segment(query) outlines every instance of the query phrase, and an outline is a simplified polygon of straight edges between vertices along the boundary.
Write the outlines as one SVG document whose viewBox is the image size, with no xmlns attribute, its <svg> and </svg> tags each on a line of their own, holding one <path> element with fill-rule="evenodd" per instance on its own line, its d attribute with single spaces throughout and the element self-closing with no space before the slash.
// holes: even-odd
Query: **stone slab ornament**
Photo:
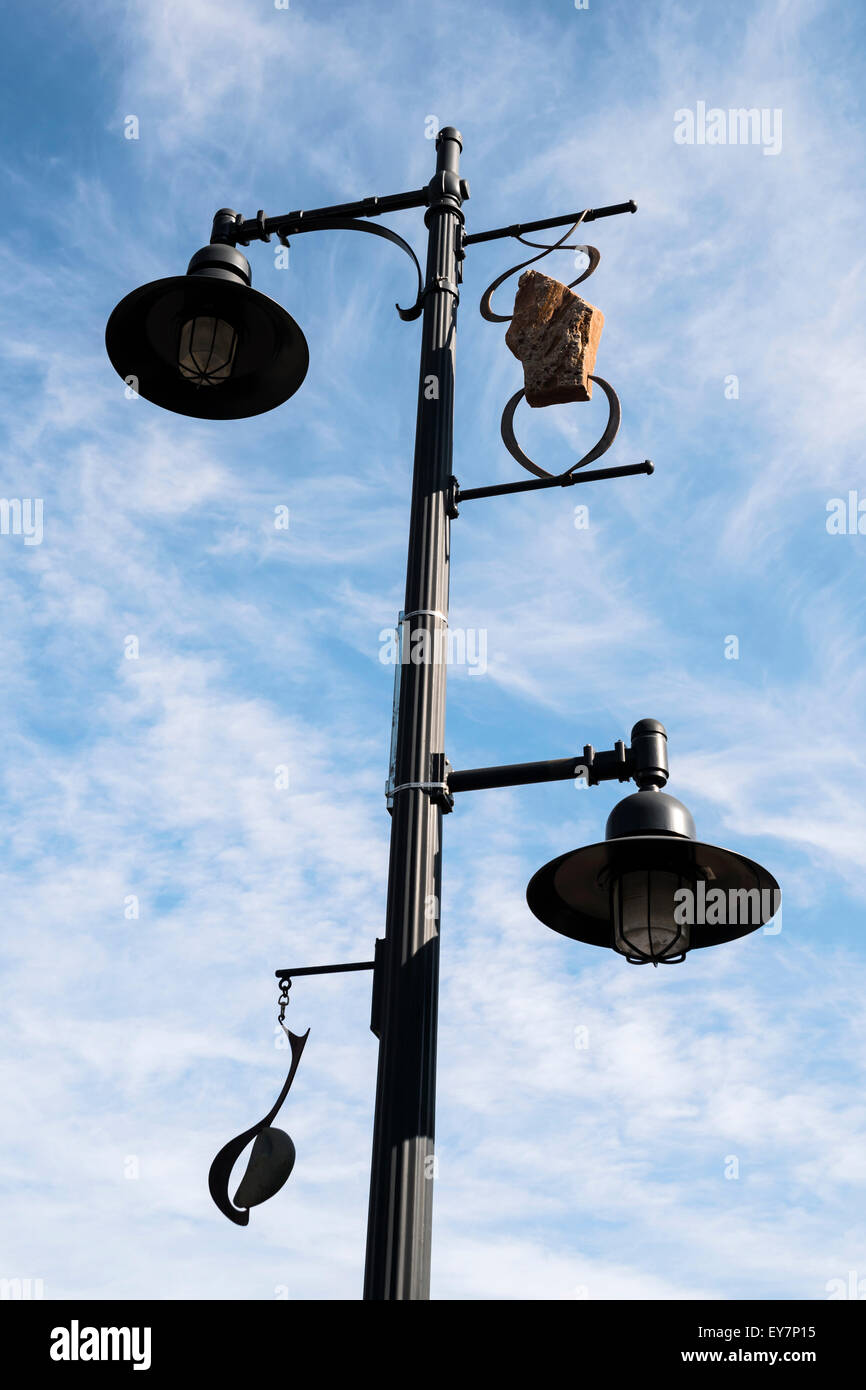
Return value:
<svg viewBox="0 0 866 1390">
<path fill-rule="evenodd" d="M 523 365 L 525 399 L 532 408 L 554 404 L 592 400 L 592 376 L 604 321 L 603 313 L 576 294 L 565 284 L 530 268 L 522 274 L 518 283 L 513 316 L 506 334 L 506 344 Z"/>
</svg>

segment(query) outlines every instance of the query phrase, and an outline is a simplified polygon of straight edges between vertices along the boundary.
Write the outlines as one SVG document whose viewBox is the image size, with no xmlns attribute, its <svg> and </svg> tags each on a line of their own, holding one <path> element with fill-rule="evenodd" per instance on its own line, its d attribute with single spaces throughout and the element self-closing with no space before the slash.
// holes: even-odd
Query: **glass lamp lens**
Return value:
<svg viewBox="0 0 866 1390">
<path fill-rule="evenodd" d="M 612 914 L 614 926 L 614 948 L 632 963 L 671 962 L 683 959 L 689 946 L 689 926 L 674 919 L 677 902 L 675 894 L 686 885 L 678 874 L 657 870 L 638 870 L 620 873 L 612 883 Z"/>
<path fill-rule="evenodd" d="M 207 386 L 218 385 L 231 375 L 237 346 L 237 334 L 229 323 L 214 317 L 198 316 L 184 324 L 181 331 L 178 355 L 178 364 L 181 374 L 197 386 Z"/>
</svg>

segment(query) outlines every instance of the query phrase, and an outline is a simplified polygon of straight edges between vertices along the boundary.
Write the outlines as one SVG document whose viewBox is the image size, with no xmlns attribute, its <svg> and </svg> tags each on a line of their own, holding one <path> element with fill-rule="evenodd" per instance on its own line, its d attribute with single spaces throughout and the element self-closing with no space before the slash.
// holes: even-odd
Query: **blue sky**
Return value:
<svg viewBox="0 0 866 1390">
<path fill-rule="evenodd" d="M 2 158 L 5 189 L 0 392 L 4 497 L 44 500 L 42 543 L 2 534 L 3 1014 L 3 1276 L 42 1279 L 46 1297 L 354 1298 L 360 1295 L 376 1056 L 365 975 L 295 983 L 288 1022 L 312 1033 L 284 1118 L 299 1151 L 291 1183 L 241 1231 L 218 1215 L 205 1188 L 212 1154 L 268 1110 L 286 1072 L 275 1034 L 276 967 L 366 957 L 382 928 L 389 823 L 384 807 L 393 673 L 379 652 L 402 601 L 419 331 L 393 312 L 413 295 L 411 267 L 386 243 L 335 231 L 296 239 L 282 270 L 270 245 L 249 248 L 255 286 L 281 301 L 305 329 L 312 360 L 302 391 L 277 412 L 247 422 L 197 423 L 127 398 L 103 351 L 104 322 L 116 301 L 141 282 L 183 271 L 221 205 L 270 214 L 421 186 L 433 168 L 430 122 L 462 129 L 469 231 L 636 198 L 639 214 L 592 225 L 603 260 L 584 292 L 606 315 L 597 368 L 620 393 L 624 423 L 607 463 L 655 459 L 656 475 L 467 505 L 453 529 L 452 626 L 487 634 L 486 670 L 449 672 L 448 754 L 456 767 L 568 755 L 588 741 L 607 748 L 646 715 L 669 728 L 673 791 L 691 806 L 701 837 L 764 861 L 786 893 L 782 930 L 691 955 L 683 967 L 648 972 L 548 933 L 525 907 L 525 882 L 546 859 L 599 837 L 619 789 L 552 785 L 464 797 L 445 829 L 434 1298 L 826 1298 L 831 1280 L 866 1279 L 864 1124 L 864 535 L 827 533 L 828 502 L 860 489 L 864 498 L 863 14 L 840 4 L 465 4 L 148 1 L 9 7 L 3 20 Z M 502 331 L 476 314 L 482 291 L 523 249 L 501 243 L 470 249 L 459 313 L 456 474 L 466 486 L 511 480 L 519 471 L 499 442 L 499 413 L 522 378 Z M 602 431 L 601 399 L 517 416 L 523 447 L 553 471 L 569 465 Z M 676 143 L 676 113 L 696 106 L 781 110 L 781 147 Z M 423 218 L 410 212 L 389 220 L 421 252 Z M 576 274 L 567 252 L 543 264 L 563 280 Z M 290 508 L 288 531 L 273 528 L 276 506 Z"/>
</svg>

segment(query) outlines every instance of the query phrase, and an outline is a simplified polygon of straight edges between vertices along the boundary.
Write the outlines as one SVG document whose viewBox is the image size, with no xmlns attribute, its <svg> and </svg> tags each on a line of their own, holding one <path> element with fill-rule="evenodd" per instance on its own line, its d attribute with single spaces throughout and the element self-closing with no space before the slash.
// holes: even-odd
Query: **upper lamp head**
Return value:
<svg viewBox="0 0 866 1390">
<path fill-rule="evenodd" d="M 742 854 L 698 842 L 693 817 L 679 800 L 649 785 L 619 801 L 608 818 L 605 841 L 564 854 L 537 871 L 527 887 L 527 901 L 534 916 L 559 933 L 585 943 L 612 948 L 634 964 L 680 963 L 689 950 L 720 944 L 748 934 L 771 919 L 780 905 L 780 886 L 768 871 Z"/>
<path fill-rule="evenodd" d="M 106 329 L 106 350 L 115 369 L 144 398 L 175 413 L 203 419 L 235 419 L 253 416 L 279 406 L 299 388 L 310 364 L 307 344 L 299 325 L 277 302 L 251 288 L 251 269 L 245 256 L 233 246 L 215 242 L 201 249 L 191 259 L 186 275 L 154 281 L 128 294 L 113 310 Z"/>
</svg>

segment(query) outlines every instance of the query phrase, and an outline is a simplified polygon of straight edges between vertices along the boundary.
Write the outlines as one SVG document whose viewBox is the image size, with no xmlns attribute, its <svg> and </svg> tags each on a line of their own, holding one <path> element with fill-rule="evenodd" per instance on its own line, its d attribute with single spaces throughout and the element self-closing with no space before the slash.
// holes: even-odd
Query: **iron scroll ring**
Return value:
<svg viewBox="0 0 866 1390">
<path fill-rule="evenodd" d="M 515 410 L 526 392 L 522 389 L 515 393 L 505 405 L 501 422 L 501 437 L 510 454 L 523 467 L 539 478 L 565 477 L 602 456 L 611 446 L 617 434 L 621 420 L 621 406 L 614 388 L 601 377 L 590 375 L 588 379 L 602 388 L 609 404 L 609 417 L 604 432 L 596 444 L 574 464 L 560 475 L 552 474 L 529 459 L 516 440 L 513 425 Z"/>
</svg>

